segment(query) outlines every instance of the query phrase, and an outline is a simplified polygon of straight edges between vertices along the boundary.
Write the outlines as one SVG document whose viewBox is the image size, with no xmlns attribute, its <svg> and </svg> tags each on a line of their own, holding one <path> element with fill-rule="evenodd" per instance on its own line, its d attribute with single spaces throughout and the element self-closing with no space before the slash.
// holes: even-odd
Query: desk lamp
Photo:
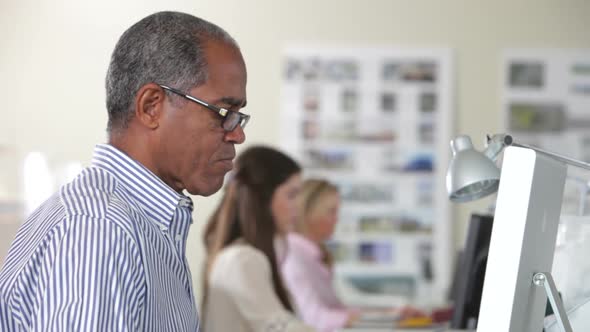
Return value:
<svg viewBox="0 0 590 332">
<path fill-rule="evenodd" d="M 483 152 L 475 150 L 468 136 L 459 136 L 450 142 L 453 155 L 446 177 L 447 192 L 452 202 L 468 202 L 498 192 L 495 214 L 479 317 L 477 332 L 537 332 L 542 330 L 545 303 L 548 297 L 562 332 L 573 332 L 550 272 L 552 264 L 563 193 L 568 165 L 590 170 L 589 164 L 532 146 L 516 143 L 510 135 L 497 134 L 487 138 L 486 147 Z M 501 173 L 495 163 L 496 159 L 503 150 L 504 156 Z"/>
</svg>

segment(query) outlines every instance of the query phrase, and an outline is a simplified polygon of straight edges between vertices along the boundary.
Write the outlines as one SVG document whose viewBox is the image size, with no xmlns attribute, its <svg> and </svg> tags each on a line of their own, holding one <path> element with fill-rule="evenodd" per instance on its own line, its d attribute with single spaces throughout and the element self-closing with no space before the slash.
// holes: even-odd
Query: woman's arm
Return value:
<svg viewBox="0 0 590 332">
<path fill-rule="evenodd" d="M 274 331 L 283 332 L 305 332 L 315 330 L 305 325 L 290 312 L 284 308 L 273 288 L 272 278 L 270 265 L 265 255 L 256 249 L 244 244 L 228 257 L 218 257 L 219 261 L 215 264 L 220 264 L 215 270 L 211 277 L 211 281 L 215 283 L 214 287 L 222 287 L 228 294 L 236 305 L 243 318 L 247 323 L 252 331 L 263 332 Z"/>
</svg>

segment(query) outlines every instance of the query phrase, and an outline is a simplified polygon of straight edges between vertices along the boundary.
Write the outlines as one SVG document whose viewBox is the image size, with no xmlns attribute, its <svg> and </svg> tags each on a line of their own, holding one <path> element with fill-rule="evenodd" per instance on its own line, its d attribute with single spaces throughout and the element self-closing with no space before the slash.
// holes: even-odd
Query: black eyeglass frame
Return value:
<svg viewBox="0 0 590 332">
<path fill-rule="evenodd" d="M 245 128 L 250 119 L 250 115 L 243 113 L 222 108 L 208 103 L 200 99 L 193 96 L 187 94 L 177 89 L 161 84 L 157 83 L 160 87 L 175 94 L 185 98 L 198 104 L 218 114 L 223 118 L 222 127 L 225 131 L 230 132 L 234 130 L 238 125 L 243 129 Z"/>
</svg>

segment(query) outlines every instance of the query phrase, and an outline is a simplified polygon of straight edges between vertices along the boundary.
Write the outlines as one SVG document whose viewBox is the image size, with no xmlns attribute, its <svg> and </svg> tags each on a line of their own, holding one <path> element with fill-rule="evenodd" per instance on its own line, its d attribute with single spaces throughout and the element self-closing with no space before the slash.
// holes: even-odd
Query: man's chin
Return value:
<svg viewBox="0 0 590 332">
<path fill-rule="evenodd" d="M 222 188 L 223 184 L 223 177 L 218 181 L 214 183 L 209 183 L 201 187 L 187 188 L 186 189 L 191 195 L 195 195 L 207 197 L 212 195 L 219 191 Z"/>
</svg>

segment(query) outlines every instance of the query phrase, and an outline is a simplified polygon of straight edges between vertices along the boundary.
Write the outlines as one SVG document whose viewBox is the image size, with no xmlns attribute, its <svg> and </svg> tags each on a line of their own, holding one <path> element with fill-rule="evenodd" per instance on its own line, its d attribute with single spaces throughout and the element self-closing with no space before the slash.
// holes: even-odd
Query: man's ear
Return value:
<svg viewBox="0 0 590 332">
<path fill-rule="evenodd" d="M 164 107 L 165 93 L 163 89 L 158 85 L 154 83 L 149 83 L 140 88 L 136 95 L 135 102 L 135 117 L 140 124 L 150 129 L 154 129 L 158 128 Z"/>
</svg>

